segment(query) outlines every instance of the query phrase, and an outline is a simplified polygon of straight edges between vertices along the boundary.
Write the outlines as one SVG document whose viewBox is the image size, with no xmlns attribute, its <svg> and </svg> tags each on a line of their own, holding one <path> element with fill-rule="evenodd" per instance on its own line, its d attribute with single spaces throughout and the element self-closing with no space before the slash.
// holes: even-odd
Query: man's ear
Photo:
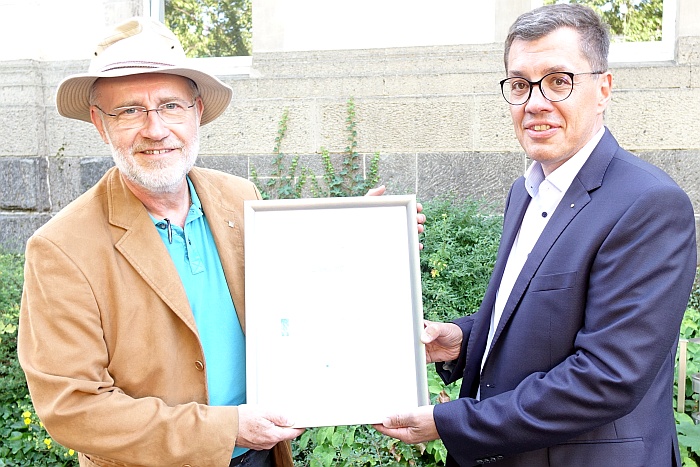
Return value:
<svg viewBox="0 0 700 467">
<path fill-rule="evenodd" d="M 599 78 L 599 97 L 598 104 L 601 114 L 607 109 L 612 97 L 612 75 L 610 71 L 605 71 Z"/>
<path fill-rule="evenodd" d="M 107 135 L 102 116 L 97 113 L 101 112 L 94 105 L 90 107 L 90 115 L 92 123 L 94 124 L 103 140 L 106 144 L 110 144 Z"/>
<path fill-rule="evenodd" d="M 198 115 L 198 121 L 201 121 L 201 118 L 204 110 L 204 106 L 203 101 L 201 97 L 197 97 L 196 102 L 196 108 Z"/>
</svg>

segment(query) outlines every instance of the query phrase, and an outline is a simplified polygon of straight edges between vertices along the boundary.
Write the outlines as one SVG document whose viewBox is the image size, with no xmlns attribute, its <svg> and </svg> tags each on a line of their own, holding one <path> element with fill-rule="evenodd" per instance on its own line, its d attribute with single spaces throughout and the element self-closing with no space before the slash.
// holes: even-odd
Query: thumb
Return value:
<svg viewBox="0 0 700 467">
<path fill-rule="evenodd" d="M 295 424 L 289 418 L 281 414 L 275 413 L 266 413 L 266 418 L 275 425 L 279 427 L 291 427 Z"/>
<path fill-rule="evenodd" d="M 439 330 L 438 326 L 434 325 L 435 324 L 429 323 L 423 330 L 421 334 L 421 342 L 424 344 L 428 344 L 432 342 L 438 338 L 440 334 L 440 330 Z"/>
<path fill-rule="evenodd" d="M 383 420 L 382 425 L 387 428 L 401 428 L 406 426 L 405 424 L 404 417 L 398 414 L 387 417 Z"/>
</svg>

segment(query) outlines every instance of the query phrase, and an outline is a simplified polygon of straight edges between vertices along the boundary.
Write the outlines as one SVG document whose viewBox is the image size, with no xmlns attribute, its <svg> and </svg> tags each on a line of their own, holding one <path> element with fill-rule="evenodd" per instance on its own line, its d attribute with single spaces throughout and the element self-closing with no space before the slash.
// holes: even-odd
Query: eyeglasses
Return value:
<svg viewBox="0 0 700 467">
<path fill-rule="evenodd" d="M 110 117 L 114 118 L 116 125 L 125 129 L 130 129 L 142 127 L 145 123 L 149 112 L 156 112 L 165 124 L 179 124 L 184 123 L 187 119 L 187 111 L 195 106 L 195 102 L 188 106 L 186 102 L 177 101 L 160 104 L 157 108 L 152 109 L 148 109 L 142 106 L 128 106 L 116 108 L 110 113 L 104 111 L 98 106 L 96 106 L 101 112 Z"/>
<path fill-rule="evenodd" d="M 538 86 L 543 96 L 548 100 L 552 102 L 559 102 L 568 98 L 572 93 L 574 86 L 574 77 L 580 75 L 595 75 L 605 73 L 601 71 L 596 71 L 592 72 L 581 73 L 563 72 L 555 72 L 547 74 L 538 81 L 533 82 L 519 77 L 508 78 L 500 81 L 501 88 L 503 96 L 508 103 L 512 105 L 523 105 L 530 99 L 534 85 Z"/>
</svg>

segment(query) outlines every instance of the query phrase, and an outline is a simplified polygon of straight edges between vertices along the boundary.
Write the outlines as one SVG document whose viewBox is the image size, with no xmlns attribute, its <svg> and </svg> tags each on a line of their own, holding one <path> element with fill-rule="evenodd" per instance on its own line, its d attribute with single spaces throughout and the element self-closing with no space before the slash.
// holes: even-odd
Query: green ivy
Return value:
<svg viewBox="0 0 700 467">
<path fill-rule="evenodd" d="M 302 192 L 308 178 L 308 168 L 302 168 L 298 177 L 297 172 L 299 159 L 298 155 L 293 157 L 289 166 L 285 168 L 285 156 L 281 149 L 282 142 L 286 134 L 288 127 L 288 109 L 285 109 L 278 125 L 278 130 L 273 151 L 274 157 L 272 168 L 271 175 L 264 183 L 259 179 L 256 168 L 251 167 L 251 178 L 259 189 L 263 199 L 293 199 L 302 197 Z"/>
<path fill-rule="evenodd" d="M 376 151 L 369 161 L 367 169 L 363 170 L 362 157 L 356 152 L 357 144 L 356 116 L 354 99 L 350 98 L 346 105 L 347 116 L 346 121 L 347 144 L 338 167 L 333 162 L 331 153 L 323 146 L 320 150 L 320 157 L 324 175 L 319 177 L 309 168 L 305 166 L 299 167 L 299 155 L 292 156 L 289 166 L 285 166 L 286 155 L 282 152 L 282 143 L 288 128 L 289 111 L 285 109 L 278 125 L 278 130 L 273 151 L 274 157 L 270 177 L 265 180 L 261 180 L 255 167 L 251 167 L 251 179 L 256 185 L 261 193 L 263 199 L 279 199 L 302 198 L 307 184 L 311 197 L 337 197 L 360 196 L 376 185 L 379 179 L 378 167 L 380 156 Z"/>
</svg>

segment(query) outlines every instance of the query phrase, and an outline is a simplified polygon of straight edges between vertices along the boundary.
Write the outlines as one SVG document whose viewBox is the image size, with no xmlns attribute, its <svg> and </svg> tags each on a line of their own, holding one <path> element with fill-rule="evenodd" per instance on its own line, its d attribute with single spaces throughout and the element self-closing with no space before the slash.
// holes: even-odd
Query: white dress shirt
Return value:
<svg viewBox="0 0 700 467">
<path fill-rule="evenodd" d="M 490 326 L 486 349 L 482 361 L 482 369 L 488 355 L 497 326 L 501 318 L 504 308 L 515 282 L 521 271 L 529 255 L 555 210 L 576 176 L 604 134 L 603 126 L 591 140 L 572 157 L 565 162 L 546 177 L 539 162 L 534 161 L 524 174 L 526 189 L 532 198 L 529 204 L 521 225 L 510 252 L 497 294 Z"/>
</svg>

